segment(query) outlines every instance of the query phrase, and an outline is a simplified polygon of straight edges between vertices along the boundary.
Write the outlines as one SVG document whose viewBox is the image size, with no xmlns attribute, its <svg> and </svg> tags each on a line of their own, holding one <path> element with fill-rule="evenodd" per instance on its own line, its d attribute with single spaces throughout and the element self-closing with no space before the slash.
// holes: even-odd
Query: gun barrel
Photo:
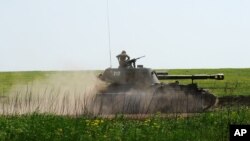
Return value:
<svg viewBox="0 0 250 141">
<path fill-rule="evenodd" d="M 145 55 L 137 58 L 131 59 L 133 60 L 137 60 L 142 58 L 146 56 Z"/>
<path fill-rule="evenodd" d="M 205 74 L 189 75 L 167 75 L 163 74 L 159 73 L 161 74 L 156 73 L 159 80 L 168 80 L 183 79 L 188 79 L 197 80 L 208 79 L 223 80 L 224 80 L 224 74 L 217 74 L 209 75 Z"/>
</svg>

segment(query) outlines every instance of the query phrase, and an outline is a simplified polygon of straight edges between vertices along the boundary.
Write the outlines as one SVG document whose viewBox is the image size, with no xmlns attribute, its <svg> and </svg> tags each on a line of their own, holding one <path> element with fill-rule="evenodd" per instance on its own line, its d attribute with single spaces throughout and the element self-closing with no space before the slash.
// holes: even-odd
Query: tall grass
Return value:
<svg viewBox="0 0 250 141">
<path fill-rule="evenodd" d="M 225 141 L 229 140 L 229 124 L 250 124 L 250 108 L 242 107 L 232 108 L 227 108 L 219 109 L 215 111 L 202 113 L 185 117 L 181 115 L 177 115 L 175 116 L 162 118 L 160 113 L 148 118 L 136 120 L 127 119 L 121 115 L 111 119 L 105 118 L 91 118 L 83 116 L 74 117 L 64 116 L 60 116 L 45 114 L 39 114 L 35 113 L 21 116 L 0 116 L 0 140 L 85 140 L 123 140 L 127 141 L 132 140 L 171 140 L 180 141 L 184 140 L 221 141 Z"/>
</svg>

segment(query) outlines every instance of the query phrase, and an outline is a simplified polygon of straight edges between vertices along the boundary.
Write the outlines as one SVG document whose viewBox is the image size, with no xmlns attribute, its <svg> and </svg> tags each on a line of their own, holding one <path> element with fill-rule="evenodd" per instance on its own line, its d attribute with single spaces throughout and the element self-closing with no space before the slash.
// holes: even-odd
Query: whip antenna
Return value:
<svg viewBox="0 0 250 141">
<path fill-rule="evenodd" d="M 107 0 L 107 6 L 106 10 L 108 11 L 106 11 L 107 17 L 107 25 L 108 35 L 108 39 L 109 53 L 110 67 L 111 69 L 112 67 L 111 54 L 111 45 L 110 32 L 110 27 L 109 14 L 109 0 Z"/>
</svg>

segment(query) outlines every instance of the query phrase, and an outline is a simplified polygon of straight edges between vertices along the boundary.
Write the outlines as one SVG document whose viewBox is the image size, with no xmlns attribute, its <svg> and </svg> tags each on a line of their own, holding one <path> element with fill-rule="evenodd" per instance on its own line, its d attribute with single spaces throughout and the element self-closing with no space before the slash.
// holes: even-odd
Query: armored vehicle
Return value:
<svg viewBox="0 0 250 141">
<path fill-rule="evenodd" d="M 165 113 L 174 112 L 179 113 L 200 112 L 205 110 L 213 106 L 216 102 L 216 97 L 207 90 L 198 87 L 194 80 L 201 79 L 206 79 L 223 80 L 225 75 L 221 74 L 207 75 L 203 74 L 189 75 L 170 75 L 165 72 L 157 72 L 149 68 L 144 68 L 141 64 L 134 68 L 131 64 L 131 62 L 135 63 L 139 58 L 135 58 L 127 62 L 128 66 L 125 68 L 107 68 L 103 73 L 98 76 L 102 81 L 106 82 L 107 86 L 106 88 L 98 92 L 94 100 L 94 113 L 99 114 L 150 114 L 158 112 Z M 192 79 L 191 83 L 186 85 L 180 84 L 177 80 L 181 79 Z M 163 83 L 159 80 L 176 80 L 175 82 L 169 83 Z"/>
</svg>

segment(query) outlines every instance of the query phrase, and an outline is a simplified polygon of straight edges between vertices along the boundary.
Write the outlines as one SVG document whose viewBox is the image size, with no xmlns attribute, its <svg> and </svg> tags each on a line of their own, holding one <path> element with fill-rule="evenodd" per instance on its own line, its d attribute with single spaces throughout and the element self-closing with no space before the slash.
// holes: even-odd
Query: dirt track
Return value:
<svg viewBox="0 0 250 141">
<path fill-rule="evenodd" d="M 218 98 L 218 102 L 216 106 L 250 106 L 250 96 L 223 96 L 225 97 L 220 97 Z"/>
</svg>

